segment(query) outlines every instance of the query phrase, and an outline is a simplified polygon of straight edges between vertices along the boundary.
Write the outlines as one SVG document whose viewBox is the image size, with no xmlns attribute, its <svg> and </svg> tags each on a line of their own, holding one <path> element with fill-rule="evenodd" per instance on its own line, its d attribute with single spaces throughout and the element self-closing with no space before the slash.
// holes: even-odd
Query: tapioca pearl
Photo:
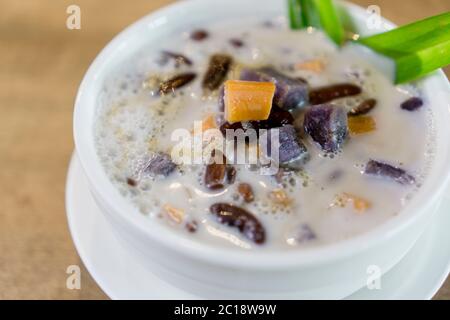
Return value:
<svg viewBox="0 0 450 320">
<path fill-rule="evenodd" d="M 144 181 L 139 184 L 139 188 L 144 192 L 150 191 L 152 188 L 152 184 L 147 181 Z"/>
<path fill-rule="evenodd" d="M 297 179 L 296 179 L 293 177 L 289 177 L 289 181 L 288 179 L 289 184 L 291 187 L 295 187 L 297 184 Z"/>
<path fill-rule="evenodd" d="M 126 198 L 128 195 L 128 190 L 124 188 L 120 187 L 119 186 L 118 190 L 121 195 Z"/>
<path fill-rule="evenodd" d="M 137 207 L 139 207 L 139 210 L 142 214 L 147 215 L 149 214 L 150 209 L 147 204 L 141 204 Z"/>
<path fill-rule="evenodd" d="M 138 197 L 141 193 L 139 189 L 137 188 L 129 188 L 129 189 L 128 193 L 130 197 Z"/>
<path fill-rule="evenodd" d="M 197 175 L 197 183 L 201 185 L 205 184 L 204 183 L 203 179 L 204 177 L 204 171 L 200 172 L 198 172 Z"/>
<path fill-rule="evenodd" d="M 115 149 L 108 149 L 107 153 L 108 157 L 115 159 L 118 155 L 118 151 Z"/>
</svg>

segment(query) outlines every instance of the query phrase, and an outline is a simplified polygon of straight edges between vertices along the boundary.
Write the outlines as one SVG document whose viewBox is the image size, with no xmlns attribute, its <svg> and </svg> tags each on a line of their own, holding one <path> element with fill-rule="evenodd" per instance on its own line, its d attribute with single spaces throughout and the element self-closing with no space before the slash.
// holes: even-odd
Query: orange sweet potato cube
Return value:
<svg viewBox="0 0 450 320">
<path fill-rule="evenodd" d="M 213 115 L 207 115 L 202 121 L 202 130 L 203 132 L 217 127 L 216 124 L 215 119 Z"/>
<path fill-rule="evenodd" d="M 325 66 L 325 62 L 319 59 L 314 59 L 312 60 L 304 61 L 297 64 L 295 66 L 297 69 L 302 70 L 308 71 L 316 73 L 320 73 L 324 70 Z"/>
<path fill-rule="evenodd" d="M 257 82 L 249 81 L 229 80 L 225 82 L 225 92 L 224 96 L 225 106 L 225 119 L 230 123 L 242 121 L 260 120 L 264 120 L 268 119 L 271 109 L 276 87 L 274 83 L 270 82 Z"/>
<path fill-rule="evenodd" d="M 201 132 L 195 132 L 196 128 L 194 123 L 194 128 L 191 129 L 190 132 L 192 135 L 202 133 L 210 129 L 218 128 L 217 127 L 217 126 L 214 114 L 210 114 L 206 116 L 201 120 Z"/>
<path fill-rule="evenodd" d="M 343 195 L 347 200 L 352 202 L 354 210 L 356 210 L 357 213 L 362 213 L 368 210 L 372 205 L 369 201 L 363 198 L 352 194 L 346 193 L 343 194 Z"/>
<path fill-rule="evenodd" d="M 356 135 L 368 133 L 372 131 L 376 130 L 376 123 L 372 116 L 357 116 L 355 117 L 349 117 L 348 120 L 348 125 L 349 131 L 351 135 Z"/>
</svg>

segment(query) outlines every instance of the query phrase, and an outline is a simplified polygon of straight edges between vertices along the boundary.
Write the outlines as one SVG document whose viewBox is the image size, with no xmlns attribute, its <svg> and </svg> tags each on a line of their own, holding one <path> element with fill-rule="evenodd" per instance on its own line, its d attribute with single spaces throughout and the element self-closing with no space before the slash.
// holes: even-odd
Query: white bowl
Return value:
<svg viewBox="0 0 450 320">
<path fill-rule="evenodd" d="M 273 0 L 193 0 L 180 2 L 157 11 L 143 18 L 122 32 L 104 48 L 89 68 L 81 84 L 75 104 L 74 123 L 74 134 L 77 153 L 90 184 L 91 191 L 99 206 L 108 219 L 111 227 L 131 250 L 137 250 L 147 266 L 166 280 L 198 295 L 210 298 L 342 298 L 364 286 L 369 278 L 368 266 L 377 265 L 384 274 L 402 258 L 418 238 L 440 202 L 450 171 L 450 125 L 450 85 L 442 71 L 437 72 L 420 82 L 426 100 L 433 108 L 435 125 L 436 141 L 434 162 L 426 180 L 420 190 L 400 214 L 372 231 L 338 243 L 312 249 L 293 251 L 267 252 L 242 251 L 219 247 L 180 237 L 174 232 L 168 232 L 156 222 L 138 213 L 133 206 L 122 197 L 109 180 L 97 156 L 93 136 L 93 127 L 99 97 L 103 83 L 113 69 L 127 56 L 149 43 L 154 42 L 175 30 L 181 30 L 188 25 L 201 24 L 237 15 L 244 19 L 248 16 L 272 17 L 276 15 L 286 15 L 285 1 Z M 365 24 L 368 14 L 365 10 L 351 4 L 344 4 L 361 33 L 370 33 Z"/>
</svg>

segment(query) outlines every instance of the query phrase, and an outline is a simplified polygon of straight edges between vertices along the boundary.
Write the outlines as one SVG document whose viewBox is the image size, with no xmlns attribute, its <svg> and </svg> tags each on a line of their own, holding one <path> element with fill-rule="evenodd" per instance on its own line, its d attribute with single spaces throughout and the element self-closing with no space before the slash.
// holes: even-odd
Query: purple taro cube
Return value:
<svg viewBox="0 0 450 320">
<path fill-rule="evenodd" d="M 327 152 L 336 152 L 341 148 L 348 134 L 347 121 L 347 114 L 344 108 L 330 104 L 323 104 L 310 107 L 305 113 L 304 118 L 304 131 L 309 134 L 314 141 L 319 144 L 322 149 Z"/>
<path fill-rule="evenodd" d="M 159 176 L 163 176 L 165 177 L 172 173 L 175 169 L 176 168 L 176 164 L 172 161 L 170 155 L 161 152 L 156 154 L 151 158 L 146 167 L 145 170 L 146 173 L 153 177 Z"/>
<path fill-rule="evenodd" d="M 224 100 L 225 92 L 223 84 L 219 89 L 218 96 L 218 108 L 220 112 L 224 112 L 225 108 L 225 102 Z"/>
<path fill-rule="evenodd" d="M 388 164 L 373 160 L 369 160 L 365 168 L 364 173 L 370 175 L 391 179 L 401 184 L 415 184 L 415 178 L 409 174 L 404 170 L 393 166 Z"/>
<path fill-rule="evenodd" d="M 240 77 L 241 80 L 250 81 L 255 81 L 264 82 L 262 81 L 272 82 L 276 85 L 276 89 L 273 102 L 279 107 L 286 110 L 291 110 L 303 107 L 308 104 L 308 86 L 305 82 L 298 79 L 290 78 L 269 67 L 259 69 L 248 69 L 244 68 L 241 72 Z"/>
<path fill-rule="evenodd" d="M 288 231 L 286 235 L 285 235 L 287 243 L 290 245 L 294 246 L 303 245 L 307 245 L 317 240 L 318 236 L 314 231 L 309 225 L 304 223 L 300 223 L 295 225 L 290 229 Z"/>
<path fill-rule="evenodd" d="M 296 233 L 293 239 L 296 243 L 303 243 L 318 239 L 317 238 L 317 236 L 308 224 L 302 224 L 297 228 Z"/>
<path fill-rule="evenodd" d="M 296 169 L 302 166 L 309 158 L 309 154 L 305 146 L 300 139 L 295 129 L 292 125 L 287 125 L 282 127 L 270 129 L 267 133 L 261 136 L 261 143 L 263 147 L 262 149 L 269 158 L 276 159 L 273 152 L 278 152 L 278 162 L 281 166 Z M 278 138 L 279 142 L 278 146 L 278 150 L 274 150 L 276 145 L 271 141 L 276 135 L 274 130 L 278 130 Z"/>
</svg>

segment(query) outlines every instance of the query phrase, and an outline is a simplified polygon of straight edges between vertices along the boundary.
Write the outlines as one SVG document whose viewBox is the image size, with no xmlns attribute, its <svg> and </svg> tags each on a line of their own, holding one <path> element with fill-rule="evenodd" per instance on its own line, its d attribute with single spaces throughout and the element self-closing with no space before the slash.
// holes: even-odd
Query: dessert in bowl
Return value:
<svg viewBox="0 0 450 320">
<path fill-rule="evenodd" d="M 263 8 L 252 1 L 243 5 L 236 1 L 192 1 L 174 5 L 144 18 L 123 32 L 107 46 L 92 65 L 81 85 L 76 104 L 74 129 L 77 151 L 97 202 L 119 235 L 142 254 L 145 263 L 168 281 L 210 297 L 320 297 L 341 298 L 366 284 L 368 266 L 377 265 L 384 273 L 407 252 L 431 218 L 447 179 L 449 151 L 444 139 L 448 134 L 448 81 L 439 73 L 414 84 L 394 86 L 387 73 L 389 62 L 372 63 L 373 53 L 355 46 L 339 49 L 318 30 L 290 31 L 284 18 L 283 3 L 268 0 Z M 363 10 L 345 5 L 357 25 L 364 33 Z M 227 134 L 237 132 L 248 136 L 240 140 Z M 252 153 L 257 157 L 240 157 Z"/>
</svg>

